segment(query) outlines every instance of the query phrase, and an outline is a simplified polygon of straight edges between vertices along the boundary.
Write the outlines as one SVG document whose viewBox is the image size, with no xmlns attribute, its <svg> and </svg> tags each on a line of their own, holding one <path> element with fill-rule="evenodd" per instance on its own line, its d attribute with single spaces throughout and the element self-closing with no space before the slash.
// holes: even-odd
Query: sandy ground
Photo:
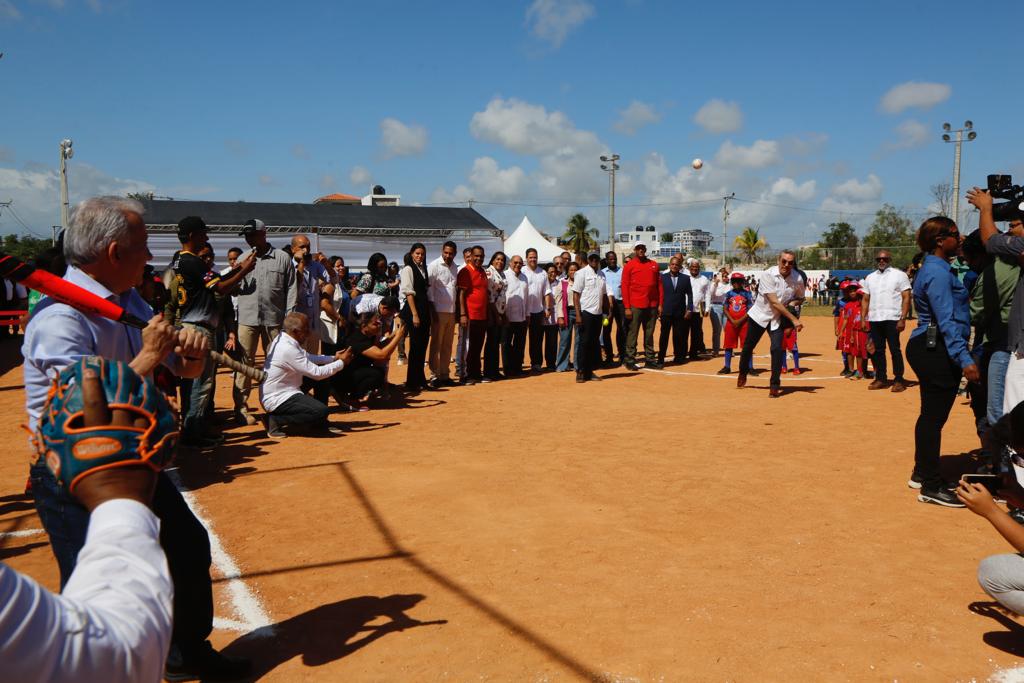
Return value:
<svg viewBox="0 0 1024 683">
<path fill-rule="evenodd" d="M 734 377 L 715 377 L 720 361 L 710 360 L 655 372 L 603 371 L 606 382 L 576 386 L 573 374 L 552 374 L 421 395 L 404 406 L 334 417 L 350 429 L 340 438 L 269 440 L 259 428 L 226 428 L 227 444 L 213 454 L 182 453 L 179 472 L 243 577 L 274 623 L 273 634 L 250 628 L 230 584 L 215 571 L 218 616 L 240 627 L 214 631 L 215 644 L 253 657 L 262 680 L 386 681 L 547 680 L 662 681 L 693 680 L 981 680 L 1018 664 L 1024 655 L 1022 628 L 995 613 L 974 579 L 978 560 L 1010 549 L 982 520 L 968 512 L 920 504 L 905 483 L 910 473 L 918 393 L 867 392 L 866 383 L 840 379 L 829 318 L 809 318 L 800 342 L 810 374 L 783 380 L 793 391 L 777 401 L 767 398 L 767 372 L 737 391 Z M 21 493 L 29 460 L 18 425 L 23 422 L 21 374 L 9 344 L 0 388 L 3 428 L 12 445 L 0 464 L 0 532 L 31 531 L 41 525 Z M 44 534 L 0 537 L 0 558 L 54 588 L 58 575 Z M 944 458 L 951 471 L 969 466 L 965 452 L 976 445 L 969 408 L 959 400 L 945 432 Z M 218 406 L 228 408 L 228 374 L 219 375 Z"/>
</svg>

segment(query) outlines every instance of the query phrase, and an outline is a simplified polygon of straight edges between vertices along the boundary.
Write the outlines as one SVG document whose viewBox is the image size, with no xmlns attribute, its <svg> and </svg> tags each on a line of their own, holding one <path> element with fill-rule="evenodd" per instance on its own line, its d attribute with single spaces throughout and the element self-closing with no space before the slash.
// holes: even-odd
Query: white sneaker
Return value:
<svg viewBox="0 0 1024 683">
<path fill-rule="evenodd" d="M 397 365 L 400 366 L 406 365 L 405 364 L 405 359 L 399 358 L 397 361 Z"/>
</svg>

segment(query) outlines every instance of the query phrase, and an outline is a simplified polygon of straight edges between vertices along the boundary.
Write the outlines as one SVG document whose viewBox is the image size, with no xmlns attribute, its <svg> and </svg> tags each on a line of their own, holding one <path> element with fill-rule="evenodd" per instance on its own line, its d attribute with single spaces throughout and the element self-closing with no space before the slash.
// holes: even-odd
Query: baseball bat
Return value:
<svg viewBox="0 0 1024 683">
<path fill-rule="evenodd" d="M 19 282 L 77 310 L 101 316 L 141 330 L 149 323 L 129 313 L 121 307 L 62 278 L 45 271 L 39 270 L 15 257 L 0 253 L 0 277 Z M 211 350 L 208 355 L 215 362 L 243 374 L 257 382 L 261 382 L 267 377 L 263 370 L 240 362 L 224 354 Z"/>
</svg>

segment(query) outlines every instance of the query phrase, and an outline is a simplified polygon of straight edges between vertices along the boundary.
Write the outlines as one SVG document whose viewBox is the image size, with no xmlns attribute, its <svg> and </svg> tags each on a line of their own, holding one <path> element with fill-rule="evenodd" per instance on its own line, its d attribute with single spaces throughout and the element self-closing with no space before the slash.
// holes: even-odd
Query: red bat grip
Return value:
<svg viewBox="0 0 1024 683">
<path fill-rule="evenodd" d="M 128 313 L 120 306 L 46 271 L 37 269 L 9 255 L 2 255 L 0 259 L 0 278 L 6 278 L 17 281 L 50 297 L 84 312 L 91 313 L 141 329 L 145 327 L 147 323 Z"/>
</svg>

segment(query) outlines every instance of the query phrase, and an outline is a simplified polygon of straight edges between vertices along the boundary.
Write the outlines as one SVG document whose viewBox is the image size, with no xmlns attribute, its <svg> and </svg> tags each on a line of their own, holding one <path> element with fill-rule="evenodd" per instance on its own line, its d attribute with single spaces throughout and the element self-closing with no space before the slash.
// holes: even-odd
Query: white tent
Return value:
<svg viewBox="0 0 1024 683">
<path fill-rule="evenodd" d="M 504 241 L 504 250 L 508 257 L 518 255 L 524 258 L 526 250 L 531 247 L 537 250 L 539 263 L 549 262 L 556 256 L 560 255 L 563 249 L 549 241 L 538 231 L 525 215 L 517 229 Z"/>
</svg>

